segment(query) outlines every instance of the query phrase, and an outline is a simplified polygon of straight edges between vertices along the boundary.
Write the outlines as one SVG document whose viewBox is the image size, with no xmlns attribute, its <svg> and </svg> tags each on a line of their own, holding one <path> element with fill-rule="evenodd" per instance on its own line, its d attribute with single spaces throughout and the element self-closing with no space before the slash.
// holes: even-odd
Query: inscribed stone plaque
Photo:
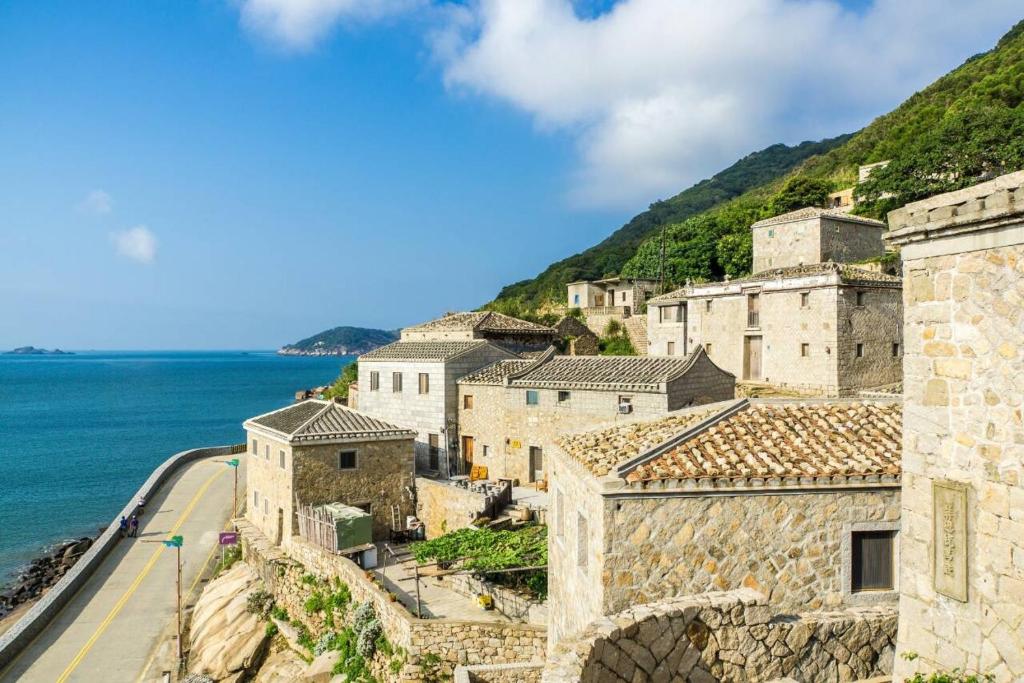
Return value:
<svg viewBox="0 0 1024 683">
<path fill-rule="evenodd" d="M 933 481 L 934 588 L 937 592 L 957 600 L 967 602 L 967 487 L 964 483 L 940 480 Z"/>
</svg>

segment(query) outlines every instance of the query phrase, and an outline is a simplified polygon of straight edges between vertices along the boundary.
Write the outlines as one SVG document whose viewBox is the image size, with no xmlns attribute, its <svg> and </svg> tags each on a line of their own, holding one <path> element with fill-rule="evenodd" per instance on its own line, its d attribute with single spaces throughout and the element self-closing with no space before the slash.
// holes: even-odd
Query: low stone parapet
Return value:
<svg viewBox="0 0 1024 683">
<path fill-rule="evenodd" d="M 734 591 L 687 596 L 639 606 L 594 621 L 578 636 L 558 643 L 543 673 L 543 683 L 611 683 L 661 680 L 718 681 L 765 681 L 788 677 L 801 681 L 852 681 L 891 673 L 897 626 L 896 607 L 858 608 L 841 611 L 790 615 L 774 614 L 765 597 L 749 588 Z"/>
<path fill-rule="evenodd" d="M 474 599 L 481 594 L 491 595 L 493 601 L 494 609 L 509 618 L 517 621 L 535 623 L 545 623 L 535 615 L 545 613 L 542 602 L 518 591 L 487 581 L 471 574 L 452 574 L 444 578 L 451 590 L 470 599 Z"/>
<path fill-rule="evenodd" d="M 489 665 L 462 666 L 455 668 L 454 683 L 540 683 L 543 670 L 543 664 L 526 663 L 528 664 L 511 664 Z"/>
</svg>

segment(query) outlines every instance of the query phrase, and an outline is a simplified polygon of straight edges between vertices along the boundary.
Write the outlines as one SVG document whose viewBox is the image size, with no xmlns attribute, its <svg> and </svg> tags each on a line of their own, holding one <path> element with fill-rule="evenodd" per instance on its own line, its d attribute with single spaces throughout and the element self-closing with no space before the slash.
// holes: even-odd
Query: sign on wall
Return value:
<svg viewBox="0 0 1024 683">
<path fill-rule="evenodd" d="M 516 439 L 512 439 L 510 442 L 510 447 L 513 449 L 518 449 L 522 448 L 522 444 L 520 440 Z"/>
<path fill-rule="evenodd" d="M 933 495 L 934 587 L 937 592 L 959 601 L 967 602 L 967 485 L 963 483 L 936 479 L 932 483 Z"/>
</svg>

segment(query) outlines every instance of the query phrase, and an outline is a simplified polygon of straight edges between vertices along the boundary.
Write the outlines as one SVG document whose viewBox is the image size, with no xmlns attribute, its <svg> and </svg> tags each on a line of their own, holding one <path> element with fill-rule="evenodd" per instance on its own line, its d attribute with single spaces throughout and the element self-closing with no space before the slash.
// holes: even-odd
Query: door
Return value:
<svg viewBox="0 0 1024 683">
<path fill-rule="evenodd" d="M 283 540 L 284 515 L 284 511 L 282 508 L 278 508 L 277 523 L 276 541 L 275 542 L 276 545 L 280 545 Z"/>
<path fill-rule="evenodd" d="M 749 336 L 744 338 L 745 379 L 750 380 L 760 380 L 762 376 L 762 336 Z"/>
<path fill-rule="evenodd" d="M 541 447 L 531 446 L 529 450 L 530 471 L 529 472 L 531 482 L 536 482 L 544 479 L 544 472 L 543 453 Z"/>
<path fill-rule="evenodd" d="M 462 436 L 462 450 L 464 462 L 466 463 L 467 470 L 472 467 L 474 456 L 474 438 L 471 436 Z"/>
</svg>

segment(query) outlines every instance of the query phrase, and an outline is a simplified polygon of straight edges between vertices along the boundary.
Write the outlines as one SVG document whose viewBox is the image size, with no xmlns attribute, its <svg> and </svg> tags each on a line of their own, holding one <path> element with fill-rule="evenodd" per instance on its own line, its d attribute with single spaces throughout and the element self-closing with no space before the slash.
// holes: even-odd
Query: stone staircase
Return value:
<svg viewBox="0 0 1024 683">
<path fill-rule="evenodd" d="M 627 335 L 636 351 L 638 355 L 647 355 L 649 345 L 647 333 L 647 318 L 643 315 L 634 315 L 624 320 L 624 324 Z"/>
<path fill-rule="evenodd" d="M 511 503 L 503 508 L 498 517 L 491 521 L 488 525 L 491 528 L 497 530 L 513 530 L 521 528 L 529 524 L 532 517 L 532 512 L 529 507 L 515 503 Z"/>
</svg>

